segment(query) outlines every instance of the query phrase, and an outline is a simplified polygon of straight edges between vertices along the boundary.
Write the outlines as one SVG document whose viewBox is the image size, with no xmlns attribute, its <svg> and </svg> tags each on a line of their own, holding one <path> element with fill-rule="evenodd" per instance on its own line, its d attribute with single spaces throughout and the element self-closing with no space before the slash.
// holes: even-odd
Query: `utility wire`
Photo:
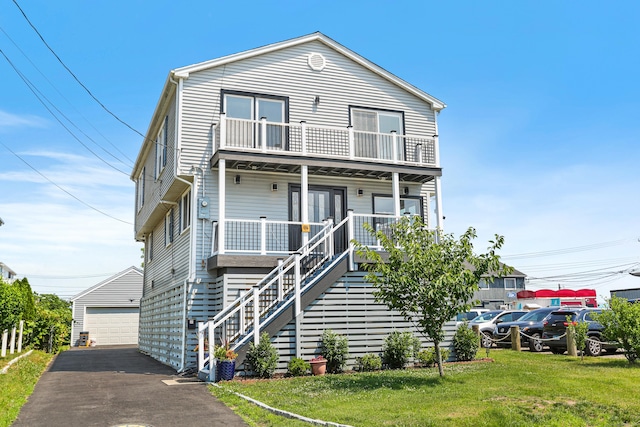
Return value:
<svg viewBox="0 0 640 427">
<path fill-rule="evenodd" d="M 134 128 L 111 111 L 87 88 L 71 70 L 61 59 L 46 41 L 34 25 L 29 19 L 26 14 L 17 2 L 16 0 L 12 1 L 20 11 L 22 15 L 44 44 L 60 63 L 86 92 L 108 113 L 118 121 L 139 135 L 145 138 L 143 134 Z"/>
<path fill-rule="evenodd" d="M 103 215 L 115 220 L 129 225 L 134 225 L 127 221 L 122 220 L 111 215 L 85 202 L 62 187 L 50 179 L 30 164 L 20 156 L 8 147 L 0 140 L 0 145 L 1 145 L 24 163 L 33 170 L 50 183 L 82 204 L 91 209 Z"/>
<path fill-rule="evenodd" d="M 53 112 L 47 105 L 40 96 L 41 95 L 48 103 L 52 105 L 54 109 L 68 121 L 73 124 L 73 122 L 68 118 L 40 92 L 12 62 L 6 55 L 2 49 L 0 49 L 0 53 L 6 60 L 34 95 L 45 108 L 54 118 L 69 134 L 92 154 L 107 165 L 117 171 L 127 176 L 130 174 L 121 170 L 111 164 L 92 150 L 75 135 Z M 91 139 L 90 137 L 80 130 L 84 135 Z"/>
<path fill-rule="evenodd" d="M 73 107 L 76 112 L 106 141 L 128 161 L 130 167 L 134 162 L 103 134 L 76 108 L 73 105 L 65 95 L 61 92 L 20 47 L 1 26 L 0 30 L 22 54 L 29 62 L 49 84 L 69 105 Z M 120 162 L 125 163 L 107 150 L 100 146 L 104 151 Z M 90 139 L 97 145 L 99 145 L 85 134 Z M 78 126 L 73 125 L 79 130 Z"/>
<path fill-rule="evenodd" d="M 554 250 L 507 255 L 502 256 L 503 259 L 516 259 L 531 258 L 558 255 L 593 250 L 619 245 L 630 240 L 628 239 L 621 239 L 618 240 L 587 245 Z"/>
</svg>

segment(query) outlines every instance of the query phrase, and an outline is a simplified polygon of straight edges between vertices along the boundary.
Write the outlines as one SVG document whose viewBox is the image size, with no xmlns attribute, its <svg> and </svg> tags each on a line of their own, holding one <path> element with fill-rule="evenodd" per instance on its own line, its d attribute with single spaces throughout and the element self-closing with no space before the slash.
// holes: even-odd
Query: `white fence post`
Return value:
<svg viewBox="0 0 640 427">
<path fill-rule="evenodd" d="M 260 147 L 262 152 L 265 153 L 267 152 L 267 121 L 266 117 L 261 117 L 260 120 L 260 127 L 261 131 L 260 140 Z"/>
<path fill-rule="evenodd" d="M 6 328 L 3 332 L 2 337 L 2 346 L 0 354 L 3 359 L 6 355 L 7 344 L 8 338 L 8 331 Z"/>
<path fill-rule="evenodd" d="M 10 345 L 10 354 L 14 354 L 15 350 L 15 344 L 16 332 L 16 328 L 14 325 L 11 332 Z"/>
<path fill-rule="evenodd" d="M 307 132 L 306 121 L 302 121 L 300 122 L 301 126 L 301 153 L 304 155 L 308 154 L 307 153 Z"/>
<path fill-rule="evenodd" d="M 394 163 L 398 163 L 399 159 L 398 154 L 399 153 L 398 146 L 398 142 L 397 133 L 394 129 L 394 131 L 391 131 L 392 141 L 392 158 Z"/>
<path fill-rule="evenodd" d="M 347 226 L 349 254 L 349 271 L 355 271 L 354 254 L 354 247 L 352 242 L 354 238 L 354 217 L 352 209 L 348 209 L 347 212 L 348 221 L 347 222 Z"/>
<path fill-rule="evenodd" d="M 353 126 L 348 126 L 348 138 L 349 154 L 349 158 L 352 159 L 354 158 L 355 149 L 354 148 L 355 141 L 354 132 Z"/>
<path fill-rule="evenodd" d="M 23 331 L 24 326 L 24 322 L 22 319 L 19 324 L 19 334 L 17 347 L 18 349 L 18 353 L 21 353 L 22 349 Z"/>
<path fill-rule="evenodd" d="M 296 317 L 300 314 L 301 310 L 300 292 L 301 278 L 301 270 L 300 265 L 301 255 L 296 253 L 295 258 L 295 276 L 294 280 L 295 288 L 294 290 L 295 294 L 295 309 L 294 316 Z"/>
</svg>

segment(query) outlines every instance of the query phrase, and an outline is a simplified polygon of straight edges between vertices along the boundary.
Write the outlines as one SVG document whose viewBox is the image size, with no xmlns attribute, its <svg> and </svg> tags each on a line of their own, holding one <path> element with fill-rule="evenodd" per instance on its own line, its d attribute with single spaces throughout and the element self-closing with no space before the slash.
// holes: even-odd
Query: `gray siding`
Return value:
<svg viewBox="0 0 640 427">
<path fill-rule="evenodd" d="M 136 269 L 130 268 L 107 279 L 82 293 L 77 296 L 72 298 L 73 322 L 71 341 L 72 346 L 76 344 L 79 338 L 79 332 L 84 331 L 86 310 L 87 307 L 139 307 L 142 294 L 143 281 L 142 274 Z"/>
</svg>

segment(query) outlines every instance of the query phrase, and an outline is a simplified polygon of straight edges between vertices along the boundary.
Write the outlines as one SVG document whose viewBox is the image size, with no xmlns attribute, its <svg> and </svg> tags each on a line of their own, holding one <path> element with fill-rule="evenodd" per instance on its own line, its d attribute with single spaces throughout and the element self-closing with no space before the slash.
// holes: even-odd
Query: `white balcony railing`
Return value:
<svg viewBox="0 0 640 427">
<path fill-rule="evenodd" d="M 311 125 L 302 122 L 298 124 L 288 123 L 269 122 L 265 119 L 259 120 L 251 120 L 228 118 L 221 113 L 218 137 L 216 141 L 216 149 L 238 149 L 243 151 L 268 153 L 273 152 L 328 158 L 375 161 L 383 163 L 421 165 L 439 167 L 439 157 L 437 136 L 428 138 L 405 135 L 399 135 L 395 132 L 387 133 L 380 133 L 357 131 L 350 126 L 345 128 Z"/>
</svg>

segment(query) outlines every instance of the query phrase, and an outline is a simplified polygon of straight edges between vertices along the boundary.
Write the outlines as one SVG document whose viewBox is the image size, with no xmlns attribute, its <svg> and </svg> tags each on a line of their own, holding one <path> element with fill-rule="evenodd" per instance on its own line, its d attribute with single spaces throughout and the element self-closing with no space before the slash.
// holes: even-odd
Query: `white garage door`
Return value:
<svg viewBox="0 0 640 427">
<path fill-rule="evenodd" d="M 89 332 L 90 339 L 95 339 L 97 345 L 138 344 L 138 333 L 139 311 L 138 307 L 87 307 L 85 321 L 85 330 Z"/>
</svg>

